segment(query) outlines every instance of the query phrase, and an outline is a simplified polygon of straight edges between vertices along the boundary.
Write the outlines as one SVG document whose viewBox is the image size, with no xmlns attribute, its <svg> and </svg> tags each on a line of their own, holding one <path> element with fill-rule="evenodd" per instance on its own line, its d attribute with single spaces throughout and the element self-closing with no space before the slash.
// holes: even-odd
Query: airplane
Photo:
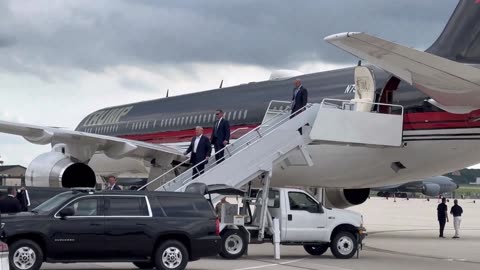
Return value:
<svg viewBox="0 0 480 270">
<path fill-rule="evenodd" d="M 329 188 L 328 200 L 340 204 L 357 204 L 366 201 L 371 187 L 399 184 L 442 174 L 479 163 L 480 117 L 480 70 L 476 68 L 480 61 L 480 37 L 477 31 L 480 27 L 480 6 L 476 0 L 461 0 L 437 41 L 424 52 L 408 48 L 359 33 L 328 36 L 326 41 L 371 62 L 376 84 L 374 101 L 385 104 L 397 104 L 404 107 L 402 147 L 370 147 L 363 145 L 339 145 L 316 143 L 308 144 L 308 150 L 315 165 L 311 167 L 274 167 L 272 184 L 277 186 L 288 185 Z M 258 82 L 106 108 L 90 113 L 79 124 L 74 131 L 34 125 L 0 121 L 0 132 L 23 136 L 27 141 L 38 144 L 52 144 L 52 150 L 33 159 L 27 169 L 26 180 L 29 185 L 76 187 L 95 186 L 98 176 L 113 174 L 153 179 L 185 159 L 182 153 L 194 132 L 194 126 L 204 126 L 207 137 L 214 122 L 214 111 L 219 108 L 224 110 L 232 128 L 232 139 L 238 138 L 261 124 L 270 100 L 291 100 L 294 79 L 300 79 L 309 92 L 309 103 L 320 103 L 326 98 L 352 100 L 355 94 L 352 88 L 355 67 L 336 70 L 302 75 L 281 72 L 284 77 L 274 77 L 267 81 Z M 377 106 L 378 113 L 397 113 L 389 106 Z"/>
<path fill-rule="evenodd" d="M 399 185 L 394 185 L 376 188 L 371 189 L 374 191 L 378 191 L 377 196 L 382 197 L 390 197 L 395 196 L 397 197 L 408 198 L 408 193 L 421 193 L 427 196 L 433 197 L 437 197 L 442 194 L 446 193 L 450 193 L 458 189 L 459 185 L 453 182 L 451 178 L 443 176 L 436 176 L 425 179 L 421 181 L 414 181 Z"/>
</svg>

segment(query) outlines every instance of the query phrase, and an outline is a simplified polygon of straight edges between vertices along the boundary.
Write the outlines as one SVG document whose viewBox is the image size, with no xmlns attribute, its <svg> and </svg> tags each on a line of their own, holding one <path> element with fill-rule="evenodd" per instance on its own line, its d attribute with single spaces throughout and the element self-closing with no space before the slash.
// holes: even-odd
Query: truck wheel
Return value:
<svg viewBox="0 0 480 270">
<path fill-rule="evenodd" d="M 333 254 L 336 258 L 343 259 L 348 259 L 352 257 L 356 252 L 358 247 L 356 237 L 351 233 L 347 231 L 341 231 L 335 235 L 330 247 Z"/>
<path fill-rule="evenodd" d="M 304 245 L 304 247 L 305 251 L 311 255 L 318 256 L 322 255 L 328 250 L 329 246 L 329 244 L 319 244 L 315 245 Z"/>
<path fill-rule="evenodd" d="M 133 262 L 134 265 L 140 269 L 153 269 L 155 268 L 155 264 L 152 262 Z"/>
<path fill-rule="evenodd" d="M 185 269 L 189 259 L 189 255 L 187 250 L 184 245 L 180 242 L 176 240 L 169 240 L 160 244 L 157 249 L 155 253 L 155 257 L 154 259 L 155 265 L 158 270 L 183 270 Z"/>
<path fill-rule="evenodd" d="M 247 241 L 242 233 L 238 230 L 228 230 L 222 234 L 222 246 L 220 256 L 227 259 L 235 259 L 239 258 L 243 256 L 247 247 Z"/>
<path fill-rule="evenodd" d="M 44 259 L 44 255 L 42 250 L 38 244 L 33 241 L 24 239 L 14 242 L 9 248 L 9 262 L 11 270 L 36 270 L 40 269 Z"/>
</svg>

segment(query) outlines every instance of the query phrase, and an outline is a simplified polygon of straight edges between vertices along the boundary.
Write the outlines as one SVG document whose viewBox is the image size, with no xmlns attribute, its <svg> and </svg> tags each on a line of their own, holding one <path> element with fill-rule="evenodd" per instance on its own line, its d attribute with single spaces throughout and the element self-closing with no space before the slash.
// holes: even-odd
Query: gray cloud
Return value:
<svg viewBox="0 0 480 270">
<path fill-rule="evenodd" d="M 323 61 L 338 63 L 353 61 L 351 57 L 323 41 L 324 36 L 334 33 L 348 31 L 364 31 L 411 46 L 425 48 L 438 36 L 455 6 L 457 1 L 419 0 L 386 1 L 382 0 L 292 1 L 267 0 L 263 1 L 244 0 L 176 1 L 28 1 L 0 0 L 0 67 L 8 71 L 34 73 L 41 76 L 48 76 L 44 67 L 76 68 L 94 71 L 117 65 L 175 65 L 193 62 L 229 62 L 279 68 L 288 67 L 307 61 Z"/>
</svg>

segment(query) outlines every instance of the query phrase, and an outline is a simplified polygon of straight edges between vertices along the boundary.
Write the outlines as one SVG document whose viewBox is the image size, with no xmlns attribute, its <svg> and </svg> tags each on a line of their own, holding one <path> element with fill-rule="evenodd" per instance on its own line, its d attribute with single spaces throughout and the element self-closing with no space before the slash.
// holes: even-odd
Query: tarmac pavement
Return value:
<svg viewBox="0 0 480 270">
<path fill-rule="evenodd" d="M 226 260 L 219 258 L 207 258 L 189 263 L 187 269 L 194 270 L 223 270 L 227 269 L 238 270 L 271 269 L 286 270 L 306 270 L 387 269 L 391 270 L 400 269 L 446 269 L 451 270 L 480 269 L 480 258 L 479 254 L 480 246 L 480 204 L 474 204 L 472 200 L 460 200 L 460 204 L 464 210 L 461 235 L 461 239 L 451 239 L 454 233 L 452 221 L 446 225 L 446 239 L 438 238 L 438 224 L 436 220 L 436 212 L 437 200 L 409 199 L 411 200 L 397 199 L 395 203 L 392 199 L 372 198 L 362 205 L 350 208 L 363 214 L 366 228 L 369 232 L 364 249 L 358 259 L 341 260 L 335 259 L 329 251 L 322 256 L 317 257 L 308 255 L 302 247 L 292 246 L 281 246 L 282 259 L 278 260 L 273 260 L 273 248 L 272 244 L 253 245 L 249 246 L 249 255 L 237 260 Z M 44 264 L 43 269 L 136 269 L 131 263 L 100 263 L 90 264 L 80 263 L 78 264 Z M 448 203 L 449 209 L 453 204 L 452 200 Z"/>
</svg>

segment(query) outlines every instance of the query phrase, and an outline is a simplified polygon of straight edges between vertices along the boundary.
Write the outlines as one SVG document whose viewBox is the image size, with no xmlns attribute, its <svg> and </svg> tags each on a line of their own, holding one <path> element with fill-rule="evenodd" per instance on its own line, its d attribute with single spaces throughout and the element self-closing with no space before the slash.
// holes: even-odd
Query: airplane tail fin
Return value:
<svg viewBox="0 0 480 270">
<path fill-rule="evenodd" d="M 428 52 L 455 61 L 465 63 L 480 63 L 480 0 L 460 0 L 456 8 L 442 33 L 429 49 L 425 50 Z"/>
</svg>

